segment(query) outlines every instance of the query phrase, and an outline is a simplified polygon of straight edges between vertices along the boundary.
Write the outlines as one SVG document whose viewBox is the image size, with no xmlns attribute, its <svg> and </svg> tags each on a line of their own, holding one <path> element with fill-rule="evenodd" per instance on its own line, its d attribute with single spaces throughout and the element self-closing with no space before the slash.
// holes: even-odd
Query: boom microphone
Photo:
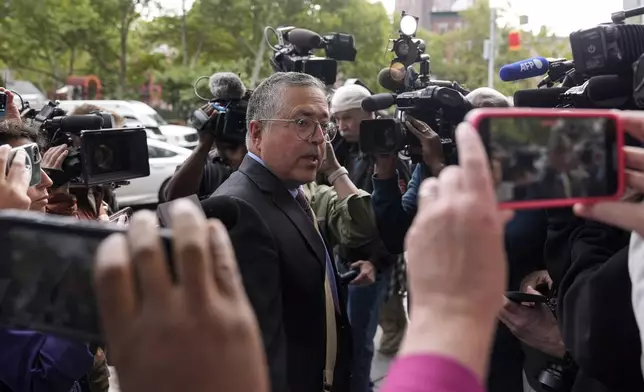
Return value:
<svg viewBox="0 0 644 392">
<path fill-rule="evenodd" d="M 513 98 L 515 107 L 526 107 L 549 108 L 554 108 L 561 103 L 561 95 L 567 91 L 568 89 L 564 87 L 555 87 L 553 88 L 520 90 L 515 92 Z"/>
<path fill-rule="evenodd" d="M 392 106 L 395 102 L 396 95 L 389 93 L 382 93 L 373 95 L 362 100 L 361 107 L 362 105 L 362 109 L 368 112 L 374 112 L 387 109 Z"/>
<path fill-rule="evenodd" d="M 404 79 L 404 73 L 397 69 L 393 68 L 383 68 L 378 75 L 378 83 L 384 88 L 390 91 L 395 91 L 393 92 L 402 91 L 405 89 Z M 392 73 L 400 77 L 400 81 L 396 81 L 391 77 Z"/>
<path fill-rule="evenodd" d="M 246 88 L 238 75 L 230 72 L 220 72 L 212 75 L 209 80 L 209 86 L 214 100 L 219 101 L 226 101 L 241 100 L 246 93 Z"/>
<path fill-rule="evenodd" d="M 516 81 L 534 77 L 543 75 L 547 73 L 549 69 L 549 61 L 542 57 L 535 57 L 530 59 L 517 62 L 503 66 L 499 73 L 500 79 L 505 82 Z"/>
<path fill-rule="evenodd" d="M 300 28 L 296 28 L 291 30 L 286 34 L 285 38 L 292 44 L 297 48 L 305 50 L 312 49 L 317 49 L 322 45 L 323 39 L 320 35 L 310 30 Z"/>
</svg>

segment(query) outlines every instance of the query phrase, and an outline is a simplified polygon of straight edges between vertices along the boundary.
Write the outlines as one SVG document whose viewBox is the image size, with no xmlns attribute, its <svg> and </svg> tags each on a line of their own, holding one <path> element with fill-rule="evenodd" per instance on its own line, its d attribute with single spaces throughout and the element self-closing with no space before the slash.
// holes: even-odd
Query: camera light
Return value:
<svg viewBox="0 0 644 392">
<path fill-rule="evenodd" d="M 418 27 L 418 20 L 414 16 L 410 15 L 406 15 L 401 18 L 400 25 L 400 32 L 405 35 L 409 36 L 413 36 L 416 34 Z"/>
</svg>

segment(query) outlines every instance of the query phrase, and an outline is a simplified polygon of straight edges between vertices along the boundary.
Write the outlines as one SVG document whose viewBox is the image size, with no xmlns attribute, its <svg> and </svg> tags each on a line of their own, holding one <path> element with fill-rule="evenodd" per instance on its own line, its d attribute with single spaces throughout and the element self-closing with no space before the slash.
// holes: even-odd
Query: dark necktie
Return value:
<svg viewBox="0 0 644 392">
<path fill-rule="evenodd" d="M 313 225 L 317 228 L 316 221 L 309 203 L 308 202 L 301 188 L 298 188 L 297 193 L 295 199 L 306 214 L 309 219 Z"/>
</svg>

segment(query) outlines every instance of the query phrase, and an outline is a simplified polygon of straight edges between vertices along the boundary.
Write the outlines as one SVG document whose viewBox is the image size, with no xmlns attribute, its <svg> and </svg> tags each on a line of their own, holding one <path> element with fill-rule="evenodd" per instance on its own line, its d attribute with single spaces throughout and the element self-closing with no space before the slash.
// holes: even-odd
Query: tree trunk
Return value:
<svg viewBox="0 0 644 392">
<path fill-rule="evenodd" d="M 183 64 L 184 68 L 188 66 L 188 59 L 187 36 L 187 17 L 186 4 L 186 0 L 182 0 L 182 19 L 181 36 L 182 44 Z"/>
</svg>

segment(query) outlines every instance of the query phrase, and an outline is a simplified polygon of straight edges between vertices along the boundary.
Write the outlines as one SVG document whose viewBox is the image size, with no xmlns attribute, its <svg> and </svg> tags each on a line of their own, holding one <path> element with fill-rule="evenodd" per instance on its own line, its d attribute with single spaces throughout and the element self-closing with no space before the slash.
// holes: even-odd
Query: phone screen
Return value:
<svg viewBox="0 0 644 392">
<path fill-rule="evenodd" d="M 486 117 L 480 121 L 479 130 L 489 154 L 498 199 L 501 203 L 539 200 L 570 199 L 615 196 L 619 190 L 619 170 L 617 146 L 617 125 L 614 119 L 609 117 L 575 117 L 517 116 L 515 117 Z"/>
<path fill-rule="evenodd" d="M 92 280 L 92 271 L 96 249 L 106 234 L 91 233 L 81 236 L 73 232 L 46 230 L 39 230 L 38 226 L 29 227 L 19 226 L 14 227 L 2 236 L 1 243 L 3 260 L 0 264 L 0 323 L 7 327 L 22 328 L 66 334 L 89 341 L 96 341 L 99 337 L 99 326 Z"/>
</svg>

